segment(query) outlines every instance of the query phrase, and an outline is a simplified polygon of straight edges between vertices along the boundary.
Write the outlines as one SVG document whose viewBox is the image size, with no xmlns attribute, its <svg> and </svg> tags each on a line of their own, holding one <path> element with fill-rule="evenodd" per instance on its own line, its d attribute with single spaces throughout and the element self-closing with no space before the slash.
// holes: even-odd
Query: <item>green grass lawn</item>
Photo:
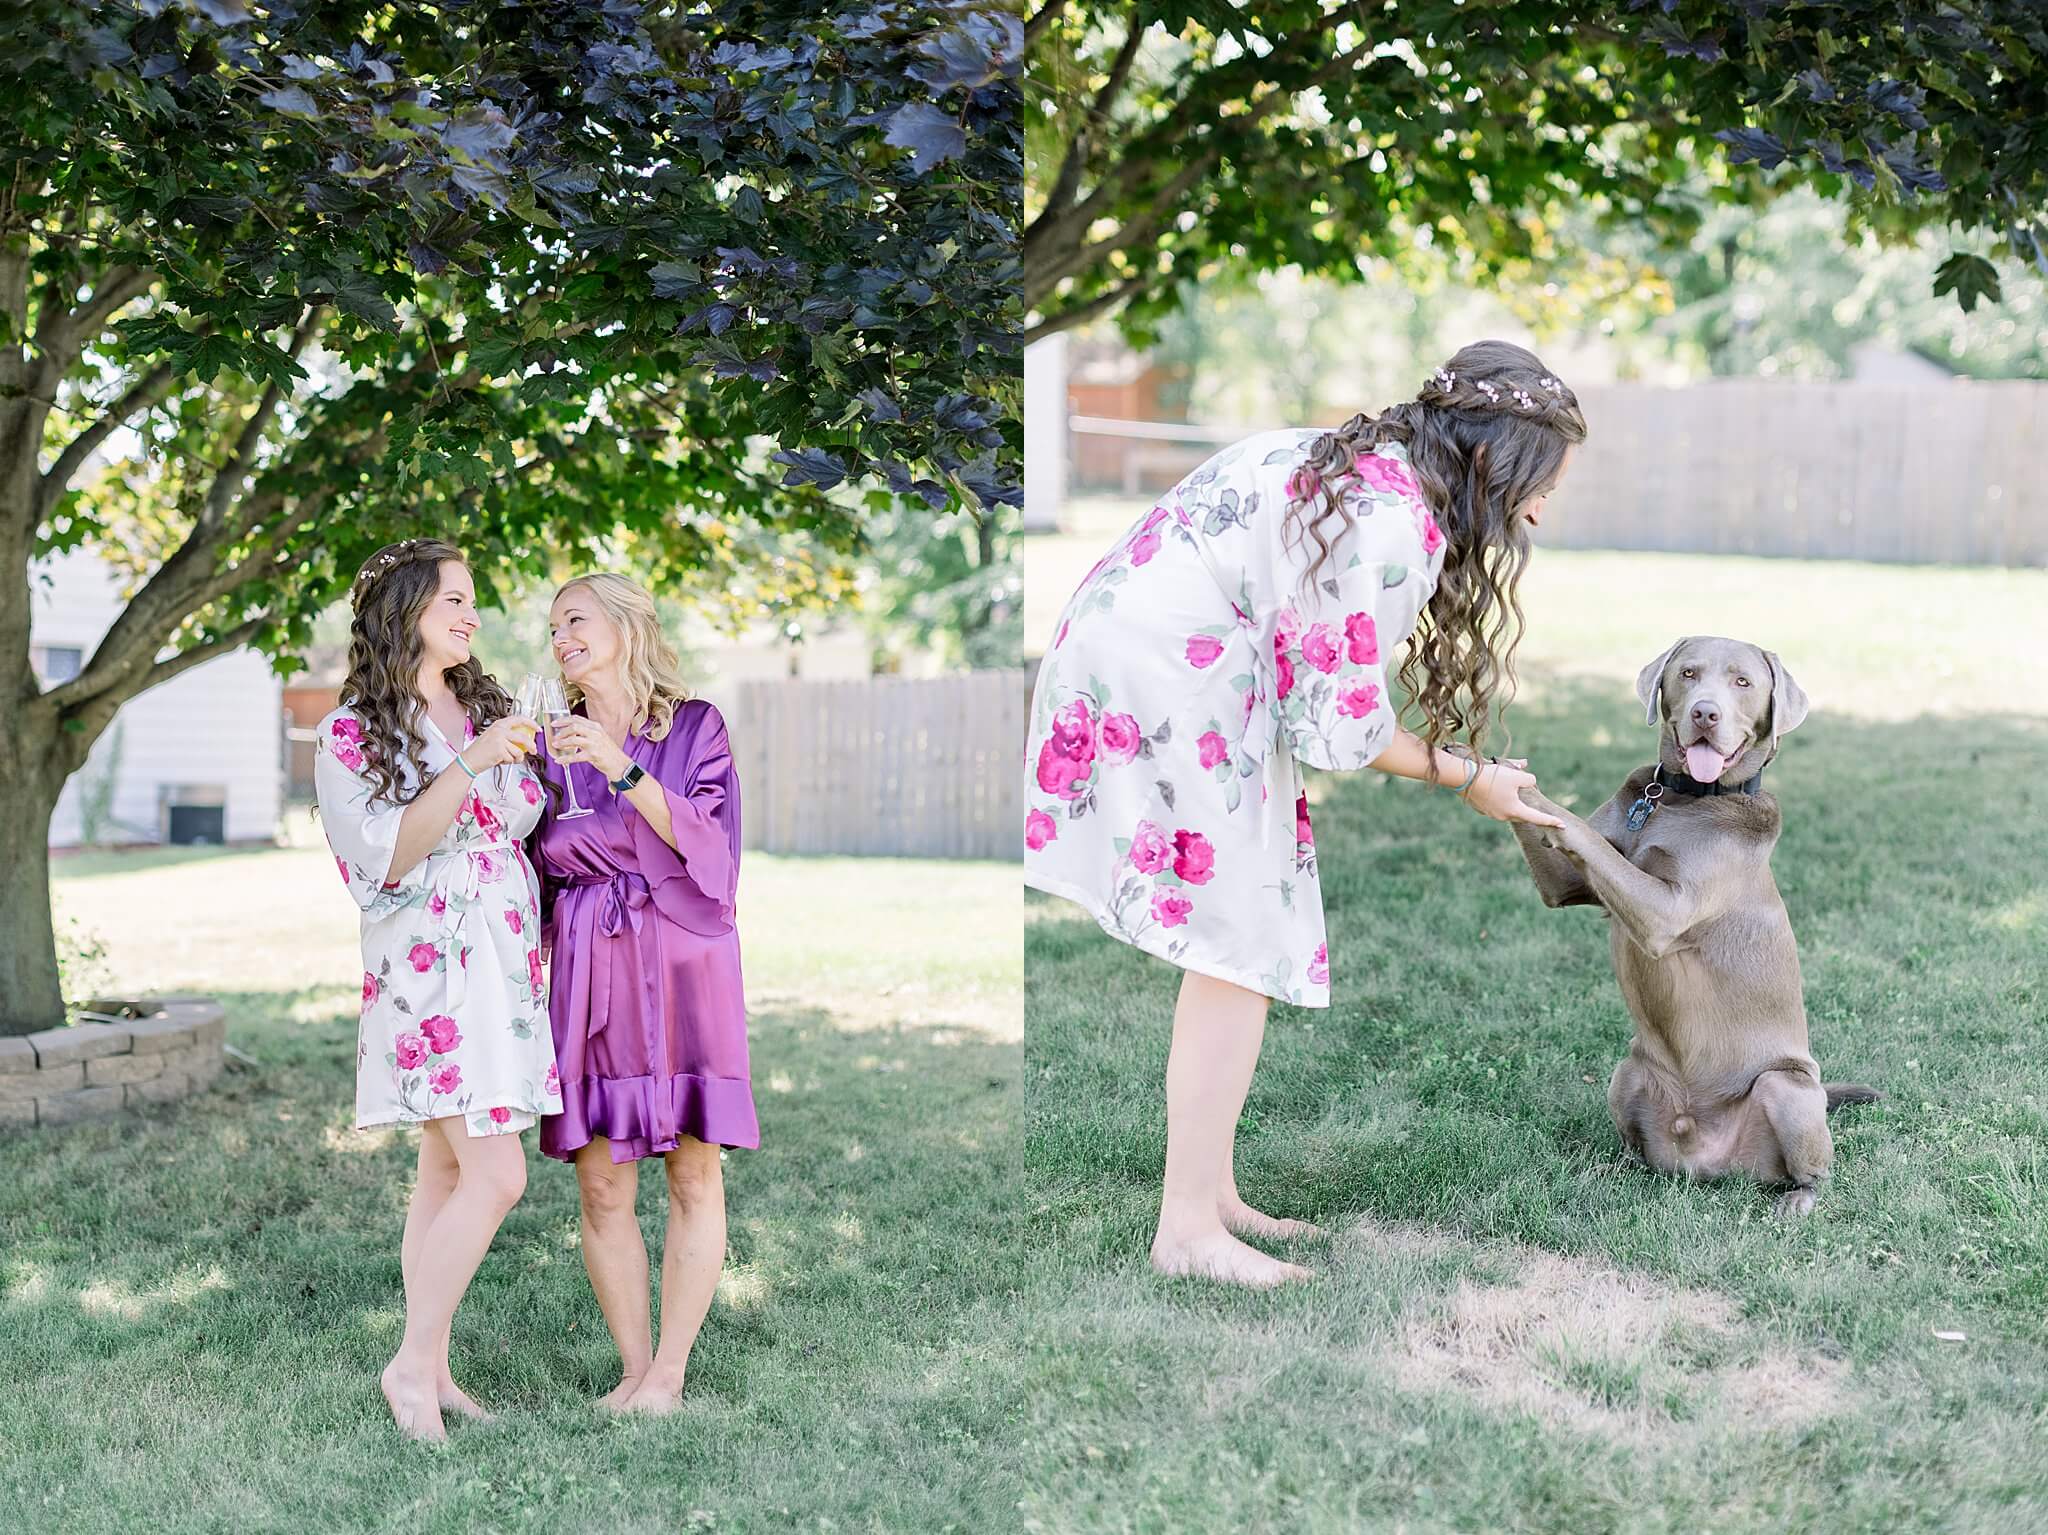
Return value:
<svg viewBox="0 0 2048 1535">
<path fill-rule="evenodd" d="M 1019 904 L 1015 865 L 746 856 L 740 901 L 763 1149 L 727 1153 L 730 1265 L 693 1360 L 683 1411 L 667 1421 L 613 1421 L 587 1405 L 611 1384 L 616 1360 L 581 1267 L 573 1173 L 529 1147 L 529 1193 L 504 1226 L 455 1324 L 455 1372 L 504 1418 L 484 1427 L 451 1420 L 451 1443 L 436 1451 L 398 1439 L 375 1385 L 403 1325 L 397 1244 L 416 1143 L 411 1131 L 351 1129 L 358 965 L 353 909 L 303 823 L 289 848 L 201 857 L 154 853 L 68 857 L 57 866 L 60 925 L 106 945 L 97 983 L 223 993 L 232 1044 L 252 1056 L 196 1101 L 140 1118 L 0 1138 L 0 1371 L 14 1386 L 0 1429 L 0 1529 L 575 1531 L 985 1530 L 1015 1519 L 1026 1341 L 1012 1322 L 1019 1243 Z M 658 1179 L 643 1179 L 641 1213 L 652 1251 L 661 1237 Z"/>
<path fill-rule="evenodd" d="M 1625 1164 L 1604 1104 L 1605 1083 L 1631 1032 L 1596 911 L 1543 909 L 1510 836 L 1440 792 L 1374 775 L 1310 775 L 1337 1004 L 1324 1013 L 1276 1007 L 1240 1137 L 1240 1184 L 1255 1204 L 1336 1228 L 1338 1240 L 1292 1253 L 1320 1270 L 1315 1282 L 1264 1296 L 1153 1278 L 1145 1263 L 1164 1149 L 1162 1078 L 1178 972 L 1106 938 L 1075 907 L 1033 894 L 1026 901 L 1026 1150 L 1044 1334 L 1032 1383 L 1027 1528 L 1041 1530 L 2013 1532 L 2048 1530 L 2048 689 L 2041 642 L 2048 574 L 1540 551 L 1526 591 L 1530 630 L 1513 739 L 1552 794 L 1588 810 L 1651 753 L 1631 680 L 1679 632 L 1727 633 L 1773 645 L 1814 695 L 1814 713 L 1769 774 L 1786 819 L 1774 867 L 1801 942 L 1813 1047 L 1828 1076 L 1873 1082 L 1888 1101 L 1837 1116 L 1835 1176 L 1810 1222 L 1781 1224 L 1755 1184 L 1684 1185 Z M 1030 546 L 1035 651 L 1065 595 L 1045 592 L 1040 554 L 1071 588 L 1077 537 Z"/>
</svg>

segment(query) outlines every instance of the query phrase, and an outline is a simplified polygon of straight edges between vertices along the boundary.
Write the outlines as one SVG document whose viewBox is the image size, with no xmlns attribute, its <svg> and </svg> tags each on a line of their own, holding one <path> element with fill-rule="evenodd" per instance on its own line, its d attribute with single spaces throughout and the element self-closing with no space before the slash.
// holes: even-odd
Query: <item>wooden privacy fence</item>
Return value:
<svg viewBox="0 0 2048 1535">
<path fill-rule="evenodd" d="M 1898 386 L 1744 379 L 1711 381 L 1677 389 L 1609 385 L 1579 391 L 1591 431 L 1539 537 L 1542 543 L 1567 547 L 1796 556 L 1918 563 L 2048 565 L 2048 383 L 1947 381 Z"/>
<path fill-rule="evenodd" d="M 990 670 L 923 679 L 885 677 L 846 681 L 775 680 L 741 682 L 717 700 L 726 715 L 740 777 L 744 846 L 772 852 L 1012 859 L 1021 857 L 1022 783 L 1025 689 L 1015 670 Z"/>
</svg>

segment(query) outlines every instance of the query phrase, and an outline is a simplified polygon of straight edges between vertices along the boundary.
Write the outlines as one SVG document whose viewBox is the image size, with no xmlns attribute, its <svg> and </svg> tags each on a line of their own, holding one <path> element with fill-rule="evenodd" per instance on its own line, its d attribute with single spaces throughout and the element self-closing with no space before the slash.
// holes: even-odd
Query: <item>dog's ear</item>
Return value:
<svg viewBox="0 0 2048 1535">
<path fill-rule="evenodd" d="M 1770 731 L 1772 744 L 1775 749 L 1778 738 L 1794 729 L 1806 718 L 1809 711 L 1809 700 L 1802 688 L 1791 676 L 1776 653 L 1767 649 L 1764 653 L 1771 675 L 1772 686 Z"/>
<path fill-rule="evenodd" d="M 1657 723 L 1662 675 L 1672 654 L 1687 641 L 1681 638 L 1668 647 L 1639 673 L 1636 684 L 1636 690 L 1639 700 L 1644 703 L 1646 710 L 1645 723 L 1653 724 Z"/>
</svg>

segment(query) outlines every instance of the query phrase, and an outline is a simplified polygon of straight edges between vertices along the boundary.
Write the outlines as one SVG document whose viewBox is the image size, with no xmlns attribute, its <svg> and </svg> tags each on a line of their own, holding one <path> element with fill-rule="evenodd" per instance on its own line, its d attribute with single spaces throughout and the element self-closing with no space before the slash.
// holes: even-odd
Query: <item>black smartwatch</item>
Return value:
<svg viewBox="0 0 2048 1535">
<path fill-rule="evenodd" d="M 623 793 L 629 790 L 645 776 L 645 769 L 638 763 L 634 761 L 620 778 L 611 782 L 612 789 L 616 792 Z"/>
</svg>

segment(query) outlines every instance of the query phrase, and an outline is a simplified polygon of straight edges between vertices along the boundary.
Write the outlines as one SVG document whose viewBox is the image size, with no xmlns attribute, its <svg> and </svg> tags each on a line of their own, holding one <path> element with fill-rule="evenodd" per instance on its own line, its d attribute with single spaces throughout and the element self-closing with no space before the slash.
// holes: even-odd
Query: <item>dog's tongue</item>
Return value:
<svg viewBox="0 0 2048 1535">
<path fill-rule="evenodd" d="M 1703 784 L 1716 782 L 1725 769 L 1727 759 L 1703 742 L 1687 747 L 1685 753 L 1687 770 L 1693 779 Z"/>
</svg>

